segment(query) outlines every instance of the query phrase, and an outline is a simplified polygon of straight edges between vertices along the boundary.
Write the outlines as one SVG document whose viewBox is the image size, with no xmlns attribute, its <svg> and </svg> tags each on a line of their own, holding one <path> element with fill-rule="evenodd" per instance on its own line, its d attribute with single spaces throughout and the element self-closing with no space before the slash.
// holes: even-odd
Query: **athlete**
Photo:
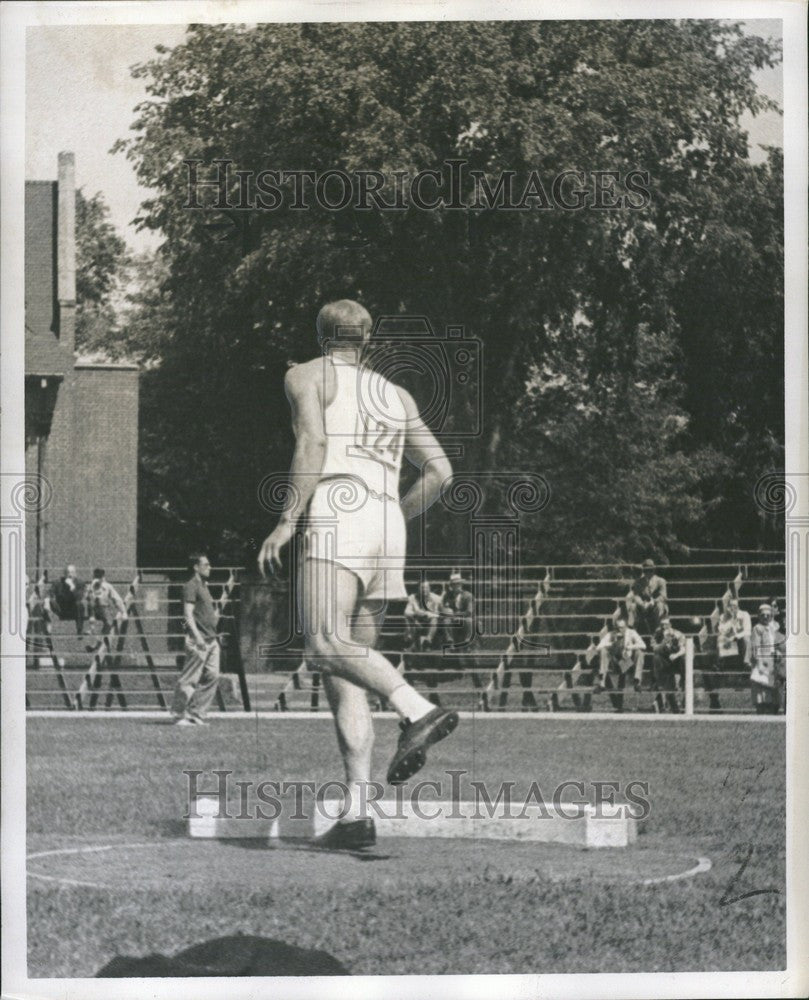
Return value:
<svg viewBox="0 0 809 1000">
<path fill-rule="evenodd" d="M 346 814 L 320 841 L 320 847 L 358 849 L 376 843 L 374 821 L 365 814 L 373 738 L 372 720 L 366 691 L 387 700 L 401 718 L 399 744 L 387 772 L 388 783 L 400 785 L 425 765 L 425 748 L 452 733 L 458 722 L 458 713 L 436 707 L 413 688 L 375 647 L 387 600 L 406 598 L 403 576 L 406 548 L 405 522 L 432 506 L 453 473 L 444 451 L 422 419 L 411 395 L 362 363 L 362 353 L 371 335 L 372 320 L 365 308 L 350 299 L 324 305 L 317 317 L 317 333 L 323 356 L 288 369 L 285 384 L 296 442 L 290 473 L 292 499 L 272 533 L 265 539 L 257 559 L 261 575 L 281 569 L 280 554 L 304 516 L 303 564 L 299 569 L 300 602 L 307 668 L 320 672 L 334 718 L 349 791 Z M 421 471 L 418 479 L 400 502 L 399 477 L 403 455 Z"/>
</svg>

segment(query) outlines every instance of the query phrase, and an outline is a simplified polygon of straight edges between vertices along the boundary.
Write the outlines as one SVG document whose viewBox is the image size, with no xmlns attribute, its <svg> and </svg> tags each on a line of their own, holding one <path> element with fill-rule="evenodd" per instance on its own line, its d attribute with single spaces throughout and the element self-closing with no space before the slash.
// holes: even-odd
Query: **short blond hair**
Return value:
<svg viewBox="0 0 809 1000">
<path fill-rule="evenodd" d="M 356 301 L 344 299 L 325 304 L 318 313 L 316 324 L 319 340 L 322 344 L 328 341 L 334 342 L 363 343 L 370 338 L 373 320 L 367 310 Z"/>
</svg>

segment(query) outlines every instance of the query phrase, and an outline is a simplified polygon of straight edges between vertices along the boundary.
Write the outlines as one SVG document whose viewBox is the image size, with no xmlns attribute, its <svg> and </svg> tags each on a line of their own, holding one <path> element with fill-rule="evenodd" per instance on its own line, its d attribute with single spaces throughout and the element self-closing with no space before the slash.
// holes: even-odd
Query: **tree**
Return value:
<svg viewBox="0 0 809 1000">
<path fill-rule="evenodd" d="M 100 352 L 112 357 L 120 356 L 122 346 L 119 341 L 119 327 L 115 299 L 120 296 L 120 283 L 129 261 L 126 244 L 108 220 L 109 210 L 100 192 L 88 199 L 79 188 L 76 193 L 76 349 L 86 352 Z"/>
<path fill-rule="evenodd" d="M 626 504 L 627 524 L 615 536 L 630 545 L 644 535 L 654 547 L 682 542 L 715 504 L 717 462 L 705 460 L 711 446 L 733 462 L 733 475 L 746 485 L 759 461 L 742 442 L 763 419 L 773 442 L 783 441 L 776 362 L 765 369 L 767 408 L 732 409 L 744 386 L 716 406 L 732 405 L 721 434 L 689 384 L 694 374 L 715 379 L 742 333 L 740 312 L 695 312 L 693 290 L 722 281 L 721 298 L 734 301 L 742 276 L 727 264 L 735 246 L 746 248 L 744 275 L 757 270 L 762 290 L 755 304 L 763 351 L 776 358 L 781 338 L 777 291 L 781 281 L 777 213 L 782 197 L 776 163 L 752 167 L 739 115 L 768 106 L 753 86 L 753 70 L 777 62 L 777 47 L 722 21 L 323 24 L 192 27 L 185 42 L 137 69 L 151 96 L 139 108 L 132 138 L 119 144 L 154 195 L 143 206 L 139 224 L 164 234 L 162 293 L 171 304 L 171 327 L 163 329 L 152 419 L 157 429 L 147 462 L 174 470 L 161 489 L 177 498 L 191 475 L 204 476 L 205 489 L 183 499 L 187 516 L 218 539 L 236 529 L 245 542 L 263 533 L 269 519 L 255 499 L 262 476 L 285 467 L 291 447 L 281 384 L 286 361 L 311 356 L 313 319 L 325 299 L 359 297 L 374 314 L 427 314 L 436 329 L 457 323 L 484 343 L 483 434 L 466 445 L 457 466 L 470 472 L 519 467 L 540 471 L 552 452 L 528 447 L 525 391 L 539 418 L 549 400 L 535 374 L 557 363 L 558 337 L 571 334 L 584 353 L 568 371 L 572 395 L 595 408 L 590 427 L 604 445 L 614 444 L 611 474 L 646 485 L 672 512 L 649 520 L 648 504 Z M 522 210 L 294 211 L 288 198 L 276 211 L 254 212 L 229 243 L 209 227 L 213 214 L 186 208 L 188 160 L 232 159 L 235 170 L 378 170 L 387 178 L 465 158 L 463 201 L 474 199 L 469 169 L 480 169 L 492 181 L 509 169 L 524 181 L 534 169 L 548 186 L 563 171 L 649 171 L 650 200 L 610 211 L 542 209 L 539 194 Z M 550 538 L 575 499 L 576 419 L 555 413 L 570 456 L 542 518 Z M 603 545 L 598 519 L 587 524 L 582 507 L 576 546 L 580 556 Z M 624 418 L 636 419 L 645 443 L 640 455 L 617 434 Z M 652 444 L 675 449 L 678 475 L 654 456 Z M 459 402 L 450 415 L 448 429 L 468 423 L 470 402 Z M 665 376 L 655 373 L 648 346 L 665 346 Z M 717 352 L 703 354 L 705 323 Z M 182 446 L 169 440 L 181 428 Z M 238 201 L 236 176 L 229 195 Z"/>
<path fill-rule="evenodd" d="M 689 448 L 689 417 L 681 405 L 684 392 L 676 377 L 676 347 L 668 338 L 643 327 L 638 333 L 628 381 L 626 364 L 615 355 L 591 377 L 586 370 L 595 347 L 596 331 L 587 321 L 575 322 L 551 336 L 543 363 L 532 370 L 518 412 L 518 446 L 526 463 L 536 462 L 561 500 L 551 516 L 528 517 L 524 525 L 524 541 L 549 561 L 637 561 L 649 555 L 664 557 L 683 550 L 682 531 L 699 522 L 720 503 L 720 486 L 731 469 L 730 459 L 712 447 Z"/>
<path fill-rule="evenodd" d="M 718 191 L 696 193 L 695 206 L 700 210 L 702 233 L 689 252 L 678 246 L 673 255 L 674 276 L 672 291 L 683 354 L 682 382 L 686 388 L 685 405 L 692 415 L 691 436 L 694 444 L 708 443 L 730 459 L 728 473 L 720 485 L 721 502 L 715 506 L 704 528 L 732 545 L 747 547 L 756 535 L 769 547 L 783 544 L 783 519 L 766 522 L 750 497 L 760 476 L 784 467 L 784 422 L 783 159 L 780 150 L 770 149 L 766 163 L 732 172 Z"/>
</svg>

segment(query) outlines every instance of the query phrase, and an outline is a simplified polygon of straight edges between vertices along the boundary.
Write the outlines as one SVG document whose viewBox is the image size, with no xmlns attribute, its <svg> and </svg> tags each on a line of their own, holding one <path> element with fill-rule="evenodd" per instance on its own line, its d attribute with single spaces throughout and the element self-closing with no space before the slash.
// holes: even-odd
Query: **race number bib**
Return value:
<svg viewBox="0 0 809 1000">
<path fill-rule="evenodd" d="M 397 468 L 400 462 L 404 443 L 404 433 L 402 429 L 393 427 L 363 411 L 359 414 L 357 419 L 355 443 L 359 450 L 371 459 L 382 463 L 392 468 Z"/>
</svg>

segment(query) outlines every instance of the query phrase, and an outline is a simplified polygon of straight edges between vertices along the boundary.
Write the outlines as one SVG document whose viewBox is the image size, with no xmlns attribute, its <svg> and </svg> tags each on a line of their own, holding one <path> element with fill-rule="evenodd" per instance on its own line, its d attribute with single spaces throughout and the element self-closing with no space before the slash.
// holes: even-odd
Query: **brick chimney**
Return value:
<svg viewBox="0 0 809 1000">
<path fill-rule="evenodd" d="M 71 356 L 75 348 L 76 274 L 76 240 L 75 227 L 76 223 L 75 158 L 73 152 L 60 152 L 58 156 L 57 221 L 57 295 L 59 307 L 59 340 Z"/>
</svg>

